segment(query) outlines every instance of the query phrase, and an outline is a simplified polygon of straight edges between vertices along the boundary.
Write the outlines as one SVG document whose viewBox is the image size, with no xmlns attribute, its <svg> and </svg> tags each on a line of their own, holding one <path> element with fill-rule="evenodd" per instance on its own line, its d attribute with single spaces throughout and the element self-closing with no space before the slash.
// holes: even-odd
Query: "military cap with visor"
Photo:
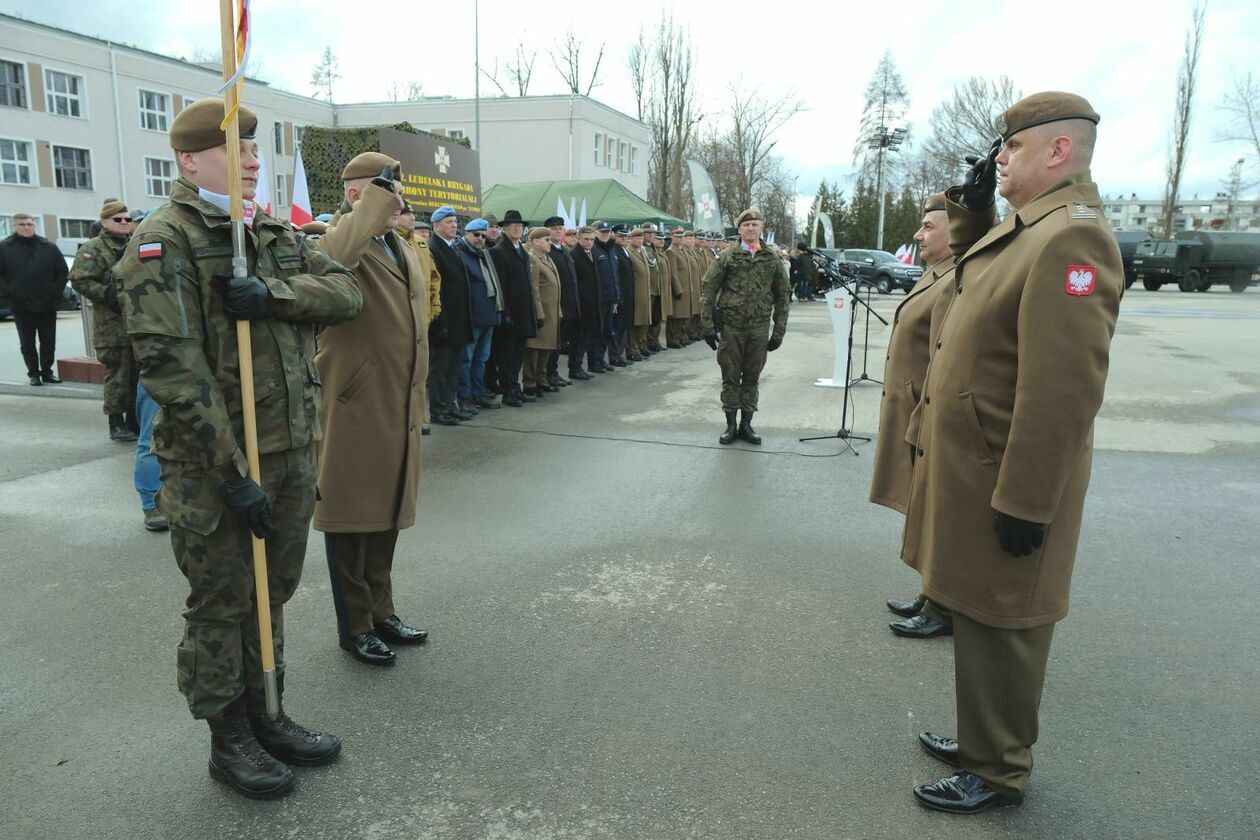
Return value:
<svg viewBox="0 0 1260 840">
<path fill-rule="evenodd" d="M 1071 93 L 1055 91 L 1046 91 L 1030 95 L 1017 102 L 1001 114 L 996 121 L 996 126 L 1004 141 L 1008 140 L 1014 135 L 1029 128 L 1053 122 L 1074 119 L 1084 119 L 1097 125 L 1101 117 L 1084 97 Z"/>
<path fill-rule="evenodd" d="M 170 147 L 176 152 L 198 152 L 226 144 L 226 133 L 220 126 L 225 115 L 223 99 L 208 98 L 199 100 L 181 110 L 172 122 L 169 137 Z M 258 119 L 254 112 L 242 104 L 238 111 L 238 122 L 239 138 L 243 140 L 254 140 Z"/>
</svg>

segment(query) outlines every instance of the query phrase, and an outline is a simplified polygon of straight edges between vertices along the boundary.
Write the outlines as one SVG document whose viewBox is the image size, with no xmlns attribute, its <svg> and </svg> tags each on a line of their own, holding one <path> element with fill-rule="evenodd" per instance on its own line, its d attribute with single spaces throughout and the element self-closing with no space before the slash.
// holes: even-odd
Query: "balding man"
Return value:
<svg viewBox="0 0 1260 840">
<path fill-rule="evenodd" d="M 995 178 L 994 160 L 1001 169 L 1001 192 L 1015 211 L 963 253 L 955 269 L 955 295 L 933 348 L 925 383 L 902 558 L 922 574 L 924 591 L 932 603 L 954 614 L 958 740 L 923 733 L 919 739 L 929 754 L 960 768 L 954 775 L 913 790 L 923 806 L 958 814 L 1022 802 L 1032 765 L 1031 748 L 1038 735 L 1038 710 L 1054 624 L 1065 616 L 1091 462 L 1093 422 L 1101 404 L 1123 281 L 1121 258 L 1089 171 L 1099 116 L 1082 96 L 1048 91 L 1028 97 L 1009 108 L 998 121 L 1003 143 L 975 165 L 965 184 L 947 192 L 951 228 L 990 205 Z"/>
</svg>

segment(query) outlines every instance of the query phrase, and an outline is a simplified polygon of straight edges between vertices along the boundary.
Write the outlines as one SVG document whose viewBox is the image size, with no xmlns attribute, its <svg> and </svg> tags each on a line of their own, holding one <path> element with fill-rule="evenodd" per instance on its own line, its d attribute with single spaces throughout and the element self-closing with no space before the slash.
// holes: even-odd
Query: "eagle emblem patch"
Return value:
<svg viewBox="0 0 1260 840">
<path fill-rule="evenodd" d="M 1095 289 L 1097 270 L 1094 265 L 1069 265 L 1066 270 L 1065 290 L 1069 295 L 1084 296 L 1092 294 Z"/>
</svg>

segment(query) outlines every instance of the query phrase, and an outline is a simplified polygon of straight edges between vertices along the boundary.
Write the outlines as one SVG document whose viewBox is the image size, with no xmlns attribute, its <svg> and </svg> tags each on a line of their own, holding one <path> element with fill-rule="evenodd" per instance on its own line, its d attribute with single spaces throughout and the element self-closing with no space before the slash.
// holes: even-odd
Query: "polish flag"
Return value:
<svg viewBox="0 0 1260 840">
<path fill-rule="evenodd" d="M 307 181 L 301 154 L 301 149 L 299 145 L 296 156 L 295 168 L 290 206 L 290 223 L 296 227 L 313 221 L 313 214 L 310 201 Z"/>
</svg>

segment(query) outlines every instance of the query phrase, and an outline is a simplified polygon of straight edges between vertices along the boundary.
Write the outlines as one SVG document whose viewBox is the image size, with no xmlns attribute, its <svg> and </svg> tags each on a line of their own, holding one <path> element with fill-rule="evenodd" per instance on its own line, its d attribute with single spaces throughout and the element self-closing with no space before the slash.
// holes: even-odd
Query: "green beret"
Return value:
<svg viewBox="0 0 1260 840">
<path fill-rule="evenodd" d="M 946 197 L 944 193 L 937 193 L 928 197 L 925 203 L 923 211 L 925 213 L 935 211 L 943 211 L 947 210 Z"/>
<path fill-rule="evenodd" d="M 737 219 L 737 226 L 746 221 L 758 220 L 764 222 L 764 216 L 761 210 L 755 207 L 747 209 L 740 214 Z"/>
<path fill-rule="evenodd" d="M 394 170 L 394 180 L 401 180 L 401 167 L 400 162 L 379 152 L 367 151 L 356 156 L 345 166 L 340 178 L 344 182 L 366 178 L 373 178 L 381 174 L 384 167 L 389 166 Z"/>
<path fill-rule="evenodd" d="M 220 128 L 225 113 L 223 100 L 219 98 L 200 99 L 181 110 L 172 122 L 169 134 L 170 147 L 175 151 L 196 152 L 224 145 L 226 141 L 226 132 Z M 254 139 L 258 118 L 252 110 L 241 104 L 238 113 L 239 139 Z"/>
<path fill-rule="evenodd" d="M 1076 94 L 1053 91 L 1046 91 L 1030 95 L 1014 104 L 996 119 L 996 127 L 1004 140 L 1023 130 L 1051 122 L 1072 119 L 1083 119 L 1097 124 L 1101 118 L 1086 99 Z"/>
<path fill-rule="evenodd" d="M 105 203 L 102 207 L 100 213 L 100 219 L 106 219 L 120 213 L 125 213 L 127 209 L 125 202 L 117 200 L 112 200 Z"/>
</svg>

